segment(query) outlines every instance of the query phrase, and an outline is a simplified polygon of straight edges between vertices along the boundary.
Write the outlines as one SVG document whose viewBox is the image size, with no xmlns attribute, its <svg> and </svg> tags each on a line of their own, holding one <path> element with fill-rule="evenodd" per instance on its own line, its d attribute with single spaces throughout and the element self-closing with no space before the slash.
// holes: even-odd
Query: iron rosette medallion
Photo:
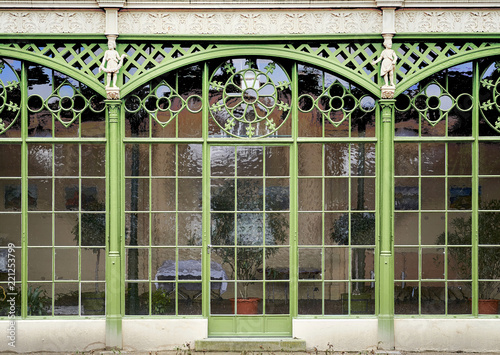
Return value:
<svg viewBox="0 0 500 355">
<path fill-rule="evenodd" d="M 291 113 L 291 85 L 289 77 L 284 68 L 272 60 L 260 59 L 248 59 L 239 58 L 226 61 L 215 70 L 210 80 L 210 113 L 214 124 L 211 129 L 213 135 L 247 138 L 258 138 L 270 136 L 289 136 L 289 125 L 285 125 Z"/>
</svg>

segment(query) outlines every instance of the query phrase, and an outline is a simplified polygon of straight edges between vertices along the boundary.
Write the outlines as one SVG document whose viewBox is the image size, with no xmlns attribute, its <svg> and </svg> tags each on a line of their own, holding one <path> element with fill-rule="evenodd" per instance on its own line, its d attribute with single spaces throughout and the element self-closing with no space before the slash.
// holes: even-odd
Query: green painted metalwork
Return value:
<svg viewBox="0 0 500 355">
<path fill-rule="evenodd" d="M 379 281 L 378 288 L 378 333 L 379 347 L 383 349 L 393 349 L 395 344 L 394 331 L 394 289 L 393 285 L 394 273 L 394 255 L 393 251 L 394 233 L 394 188 L 393 184 L 394 168 L 394 126 L 395 100 L 391 100 L 386 99 L 380 101 L 380 111 L 378 128 L 380 133 L 380 140 L 378 144 L 378 160 L 377 171 L 379 198 L 377 199 L 378 221 L 378 242 L 379 244 L 377 280 Z"/>
<path fill-rule="evenodd" d="M 107 127 L 108 137 L 106 158 L 107 164 L 107 190 L 108 192 L 106 200 L 108 214 L 107 221 L 108 248 L 106 262 L 106 283 L 107 287 L 106 300 L 106 346 L 113 348 L 122 348 L 121 324 L 122 310 L 122 262 L 121 248 L 122 240 L 122 216 L 121 211 L 123 207 L 121 198 L 122 184 L 122 171 L 121 158 L 123 145 L 120 136 L 120 115 L 121 101 L 117 100 L 106 100 L 107 114 Z"/>
<path fill-rule="evenodd" d="M 263 137 L 270 135 L 277 131 L 280 125 L 284 124 L 289 115 L 290 105 L 282 100 L 283 92 L 289 88 L 289 80 L 274 82 L 270 76 L 276 69 L 276 63 L 270 62 L 262 69 L 257 68 L 256 63 L 250 59 L 244 65 L 248 68 L 237 71 L 232 63 L 228 62 L 222 67 L 215 71 L 214 76 L 220 70 L 229 77 L 225 83 L 219 82 L 215 76 L 211 81 L 211 90 L 221 92 L 221 99 L 211 105 L 210 110 L 213 120 L 227 133 L 232 136 L 239 137 L 232 132 L 237 122 L 244 125 L 247 138 L 251 138 L 256 134 L 255 130 L 257 125 L 264 122 L 268 132 Z M 280 118 L 280 123 L 275 122 L 271 116 L 274 111 L 282 111 L 286 114 Z M 216 113 L 223 110 L 229 117 L 220 116 Z"/>
<path fill-rule="evenodd" d="M 11 72 L 11 79 L 0 82 L 0 147 L 18 143 L 21 147 L 21 212 L 1 213 L 22 216 L 20 253 L 22 257 L 20 285 L 22 289 L 21 317 L 29 317 L 28 287 L 32 285 L 51 285 L 50 318 L 55 316 L 57 286 L 78 284 L 78 307 L 82 304 L 82 289 L 95 283 L 82 277 L 83 244 L 82 215 L 103 214 L 100 210 L 87 213 L 80 196 L 75 210 L 61 212 L 52 206 L 46 211 L 30 211 L 30 183 L 50 179 L 49 190 L 57 191 L 57 180 L 75 179 L 80 192 L 88 177 L 79 172 L 69 176 L 58 175 L 55 150 L 70 146 L 76 147 L 79 170 L 85 162 L 84 145 L 106 145 L 106 194 L 107 216 L 106 231 L 107 345 L 121 347 L 121 320 L 124 315 L 141 315 L 126 310 L 130 284 L 142 284 L 147 290 L 147 315 L 164 315 L 154 303 L 153 253 L 170 253 L 177 262 L 193 251 L 200 254 L 202 280 L 187 281 L 179 278 L 177 266 L 175 279 L 161 282 L 173 286 L 176 299 L 172 317 L 182 316 L 179 287 L 186 284 L 201 284 L 201 310 L 192 317 L 208 317 L 211 334 L 240 334 L 261 335 L 263 329 L 282 329 L 270 335 L 290 335 L 292 317 L 335 316 L 325 311 L 325 282 L 374 283 L 376 299 L 374 314 L 378 316 L 381 347 L 391 349 L 394 344 L 394 316 L 422 315 L 480 317 L 478 303 L 483 286 L 498 283 L 498 277 L 483 275 L 481 263 L 487 252 L 499 249 L 499 243 L 485 242 L 480 231 L 482 216 L 499 212 L 482 202 L 485 183 L 499 178 L 500 172 L 485 170 L 485 155 L 497 143 L 500 130 L 500 79 L 496 57 L 488 61 L 482 58 L 497 55 L 500 44 L 493 41 L 435 40 L 426 43 L 396 36 L 393 48 L 398 54 L 396 100 L 375 100 L 380 94 L 378 73 L 370 64 L 382 47 L 375 38 L 352 43 L 346 39 L 283 43 L 273 42 L 244 43 L 237 41 L 180 41 L 174 44 L 157 38 L 144 44 L 131 37 L 118 43 L 118 51 L 128 55 L 120 75 L 124 100 L 101 103 L 105 92 L 98 69 L 106 48 L 104 42 L 73 41 L 37 39 L 32 43 L 5 41 L 0 47 L 0 56 L 24 60 L 19 69 L 2 59 L 2 73 Z M 286 145 L 290 150 L 290 269 L 297 270 L 289 275 L 291 305 L 289 315 L 272 317 L 212 316 L 210 312 L 210 257 L 207 251 L 210 232 L 210 148 L 217 145 L 255 145 L 256 137 L 261 146 Z M 341 181 L 345 175 L 333 176 L 325 174 L 328 144 L 346 145 L 349 159 L 353 160 L 356 145 L 376 145 L 377 173 L 365 180 L 376 180 L 377 194 L 375 206 L 367 211 L 376 215 L 376 239 L 374 243 L 353 244 L 353 224 L 360 213 L 352 204 L 335 212 L 348 214 L 347 263 L 351 269 L 358 249 L 368 247 L 374 250 L 375 279 L 360 277 L 305 279 L 300 278 L 300 215 L 321 213 L 321 242 L 301 247 L 310 250 L 319 249 L 320 270 L 326 269 L 325 252 L 343 247 L 327 245 L 327 195 L 322 193 L 320 208 L 302 211 L 298 197 L 303 181 L 317 179 L 322 192 L 331 180 Z M 202 185 L 200 210 L 181 209 L 178 196 L 173 210 L 149 207 L 141 210 L 128 207 L 126 185 L 144 184 L 150 206 L 155 196 L 155 182 L 173 182 L 175 196 L 181 194 L 182 184 L 200 180 Z M 56 230 L 58 216 L 73 214 L 79 218 L 76 246 L 58 245 L 53 231 L 49 246 L 30 245 L 30 219 L 47 213 L 51 230 Z M 201 147 L 202 173 L 197 177 L 181 175 L 181 161 L 175 160 L 175 175 L 155 175 L 152 171 L 155 145 L 172 146 L 177 160 L 186 145 Z M 175 243 L 157 246 L 151 230 L 145 245 L 125 245 L 129 231 L 126 219 L 144 217 L 149 225 L 160 213 L 174 215 Z M 28 91 L 31 63 L 48 67 L 64 75 L 51 84 L 51 92 L 44 97 Z M 312 92 L 300 92 L 299 79 L 305 66 L 300 61 L 340 76 Z M 298 306 L 301 285 L 314 286 L 321 283 L 322 306 L 319 314 L 302 313 Z M 202 235 L 199 245 L 181 245 L 179 218 L 201 215 Z M 307 146 L 321 146 L 321 172 L 308 175 L 299 169 L 301 148 Z M 78 277 L 59 281 L 55 274 L 57 252 L 77 255 Z M 50 280 L 31 280 L 28 262 L 38 250 L 50 256 Z M 200 62 L 200 86 L 195 93 L 180 90 L 181 68 Z M 32 149 L 42 146 L 51 158 L 49 171 L 44 175 L 33 176 L 29 166 Z M 224 80 L 214 80 L 218 65 L 229 57 L 257 59 L 268 59 L 269 67 L 259 67 L 251 62 L 239 69 L 226 65 Z M 471 216 L 471 241 L 454 244 L 451 240 L 454 218 Z M 148 275 L 143 278 L 127 275 L 128 256 L 136 251 L 148 255 L 145 259 Z M 457 250 L 471 250 L 470 277 L 454 275 L 452 255 Z M 404 217 L 414 222 L 417 241 L 409 243 L 393 240 L 396 228 Z M 372 114 L 377 111 L 377 132 L 364 135 L 355 130 L 356 115 Z M 451 307 L 456 288 L 471 286 L 471 306 L 457 314 Z M 397 274 L 401 269 L 396 260 L 404 253 L 417 253 L 416 277 Z M 443 206 L 424 206 L 431 179 L 442 187 Z M 470 86 L 456 84 L 453 67 L 472 60 Z M 254 120 L 235 113 L 242 103 L 256 112 L 256 97 L 271 101 Z M 127 153 L 148 160 L 146 173 L 126 173 Z M 443 221 L 443 240 L 428 239 L 425 232 L 426 218 Z M 433 287 L 443 288 L 443 308 L 436 311 L 423 304 Z M 185 114 L 200 120 L 198 134 L 182 133 L 179 124 Z M 131 117 L 139 113 L 149 120 L 147 132 L 130 133 Z M 103 115 L 107 111 L 107 125 L 95 122 L 99 132 L 82 133 L 87 117 Z M 432 172 L 425 170 L 431 154 L 443 151 L 444 171 Z M 452 202 L 454 183 L 471 190 L 470 202 Z M 426 275 L 427 254 L 434 254 L 444 275 Z M 397 160 L 403 156 L 411 156 L 417 165 L 410 173 L 401 172 Z M 470 166 L 470 171 L 451 172 L 457 150 Z M 417 301 L 419 305 L 410 312 L 399 312 L 397 306 L 405 296 Z M 278 58 L 293 62 L 284 66 L 276 65 L 284 74 L 282 81 L 271 78 Z M 349 285 L 347 295 L 348 314 L 358 299 Z M 41 130 L 33 122 L 42 122 L 40 113 L 49 113 L 52 121 Z M 396 292 L 394 286 L 404 288 L 402 284 L 412 284 L 414 296 Z M 227 135 L 217 136 L 209 133 L 211 120 Z M 307 117 L 315 128 L 304 134 L 300 125 Z M 271 117 L 273 111 L 281 111 L 285 118 L 278 124 Z M 259 122 L 267 127 L 266 134 L 256 134 L 254 128 Z M 355 192 L 355 182 L 349 181 L 346 191 L 350 197 Z M 237 124 L 246 127 L 243 135 L 232 131 Z M 417 195 L 417 208 L 411 207 L 413 194 Z M 290 129 L 285 136 L 278 136 L 281 128 Z M 210 93 L 221 97 L 210 104 Z M 291 93 L 288 102 L 279 91 Z M 417 189 L 401 190 L 414 183 Z M 216 115 L 221 113 L 226 119 L 218 121 Z M 227 103 L 235 97 L 237 104 Z M 174 126 L 173 133 L 164 133 Z M 84 316 L 80 310 L 75 315 Z"/>
<path fill-rule="evenodd" d="M 420 81 L 424 78 L 449 67 L 471 60 L 483 57 L 496 55 L 494 51 L 498 51 L 499 44 L 487 41 L 473 42 L 465 42 L 461 41 L 453 42 L 449 42 L 446 40 L 442 42 L 420 42 L 420 41 L 400 43 L 395 42 L 393 48 L 398 55 L 398 62 L 396 65 L 397 86 L 395 96 L 397 96 Z M 395 41 L 399 41 L 396 36 Z"/>
<path fill-rule="evenodd" d="M 12 42 L 0 44 L 0 55 L 9 57 L 20 58 L 52 68 L 62 72 L 84 83 L 103 96 L 105 96 L 105 92 L 104 88 L 99 81 L 104 77 L 103 73 L 99 74 L 98 69 L 106 48 L 105 43 L 68 43 L 60 42 L 58 43 L 41 41 L 36 43 L 22 43 Z"/>
</svg>

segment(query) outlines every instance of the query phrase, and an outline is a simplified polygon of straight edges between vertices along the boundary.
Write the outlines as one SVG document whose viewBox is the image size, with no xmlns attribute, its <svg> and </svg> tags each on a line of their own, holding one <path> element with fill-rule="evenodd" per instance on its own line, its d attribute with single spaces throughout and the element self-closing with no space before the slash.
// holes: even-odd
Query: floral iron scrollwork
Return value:
<svg viewBox="0 0 500 355">
<path fill-rule="evenodd" d="M 491 128 L 500 133 L 500 62 L 495 62 L 494 64 L 490 65 L 481 78 L 480 82 L 481 86 L 480 90 L 480 102 L 479 104 L 482 116 Z"/>
<path fill-rule="evenodd" d="M 20 113 L 20 92 L 19 79 L 15 71 L 8 64 L 3 61 L 0 61 L 0 135 L 4 133 L 15 124 L 19 117 Z M 5 83 L 3 79 L 8 79 Z"/>
<path fill-rule="evenodd" d="M 233 137 L 265 137 L 277 132 L 290 115 L 291 110 L 290 95 L 290 81 L 284 69 L 277 63 L 267 60 L 246 60 L 243 66 L 243 59 L 234 59 L 226 62 L 217 69 L 212 76 L 210 83 L 210 92 L 214 102 L 210 106 L 210 112 L 213 119 L 224 132 Z M 234 62 L 241 65 L 239 70 L 235 69 Z"/>
</svg>

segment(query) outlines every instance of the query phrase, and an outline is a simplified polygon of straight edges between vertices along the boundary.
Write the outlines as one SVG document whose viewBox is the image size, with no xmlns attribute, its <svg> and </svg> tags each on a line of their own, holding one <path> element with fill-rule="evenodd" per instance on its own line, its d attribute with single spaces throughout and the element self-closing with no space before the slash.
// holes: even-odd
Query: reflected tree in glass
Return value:
<svg viewBox="0 0 500 355">
<path fill-rule="evenodd" d="M 235 247 L 235 226 L 233 213 L 212 213 L 212 228 L 211 241 L 213 245 L 225 246 L 214 248 L 213 252 L 222 259 L 222 263 L 229 266 L 232 273 L 237 275 L 243 282 L 239 283 L 244 287 L 239 291 L 242 298 L 248 298 L 248 286 L 252 284 L 252 280 L 257 280 L 256 275 L 263 262 L 263 241 L 262 234 L 252 236 L 238 233 L 237 240 L 237 245 L 243 245 L 247 247 Z M 282 213 L 268 213 L 266 217 L 266 246 L 283 244 L 288 237 L 288 220 Z M 259 180 L 242 180 L 238 185 L 238 210 L 253 210 L 262 198 L 261 194 L 255 192 L 260 190 Z M 211 200 L 211 211 L 234 211 L 234 203 L 235 195 L 233 181 L 225 181 L 213 194 Z M 273 198 L 269 196 L 265 206 L 272 211 L 283 209 L 283 200 L 279 198 Z M 279 248 L 266 248 L 265 253 L 266 258 L 275 254 Z M 262 218 L 263 212 L 254 214 Z"/>
<path fill-rule="evenodd" d="M 94 198 L 85 203 L 86 210 L 95 211 L 100 211 L 100 213 L 81 213 L 81 246 L 91 250 L 96 255 L 95 278 L 96 281 L 95 286 L 95 292 L 99 293 L 99 283 L 97 282 L 99 279 L 100 255 L 103 246 L 105 246 L 106 226 L 106 214 L 101 212 L 105 210 L 105 204 Z M 79 239 L 79 231 L 78 218 L 75 226 L 73 227 L 72 232 L 77 243 Z"/>
<path fill-rule="evenodd" d="M 478 222 L 479 240 L 479 245 L 500 245 L 500 212 L 484 212 L 479 214 Z M 478 267 L 479 278 L 484 279 L 495 280 L 500 279 L 500 257 L 498 254 L 498 248 L 481 247 L 479 252 Z M 472 233 L 472 217 L 466 218 L 460 217 L 452 220 L 451 223 L 453 230 L 448 233 L 447 242 L 448 245 L 470 245 Z M 455 262 L 453 268 L 459 278 L 464 279 L 469 279 L 471 274 L 472 262 L 472 247 L 457 247 L 455 248 L 448 248 L 448 251 Z M 491 299 L 498 295 L 498 282 L 479 282 L 479 299 Z M 500 211 L 500 200 L 493 200 L 481 206 L 485 210 Z M 438 244 L 444 245 L 446 241 L 444 232 L 438 236 L 437 241 Z"/>
</svg>

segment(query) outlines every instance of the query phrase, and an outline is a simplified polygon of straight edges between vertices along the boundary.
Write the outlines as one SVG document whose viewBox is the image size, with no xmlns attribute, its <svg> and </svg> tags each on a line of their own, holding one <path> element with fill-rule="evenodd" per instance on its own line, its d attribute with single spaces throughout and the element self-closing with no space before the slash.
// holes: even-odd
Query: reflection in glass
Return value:
<svg viewBox="0 0 500 355">
<path fill-rule="evenodd" d="M 337 248 L 339 247 L 330 247 L 324 249 L 325 255 L 325 270 L 323 275 L 324 279 L 333 280 L 348 280 L 349 278 L 347 264 L 348 266 L 349 254 L 349 248 L 345 247 Z"/>
<path fill-rule="evenodd" d="M 105 248 L 81 248 L 81 280 L 92 281 L 105 281 Z M 95 286 L 97 287 L 97 283 Z"/>
<path fill-rule="evenodd" d="M 445 314 L 445 299 L 446 301 L 445 292 L 445 284 L 440 282 L 426 282 L 421 284 L 421 314 Z"/>
<path fill-rule="evenodd" d="M 197 178 L 195 179 L 190 179 L 186 178 L 184 179 L 179 178 L 178 181 L 178 207 L 177 207 L 179 211 L 201 211 L 202 203 L 202 180 Z"/>
<path fill-rule="evenodd" d="M 322 211 L 322 179 L 298 179 L 298 199 L 299 211 Z"/>
<path fill-rule="evenodd" d="M 402 280 L 402 287 L 404 287 L 406 283 L 405 280 L 417 280 L 419 277 L 419 248 L 401 248 L 399 247 L 394 249 L 395 256 L 394 261 L 394 278 L 397 280 Z"/>
<path fill-rule="evenodd" d="M 178 216 L 178 245 L 181 246 L 191 245 L 192 246 L 202 246 L 202 215 L 199 213 L 179 213 Z M 167 241 L 167 245 L 176 243 L 168 243 Z"/>
<path fill-rule="evenodd" d="M 439 236 L 444 235 L 445 231 L 445 213 L 435 212 L 437 213 L 421 213 L 421 245 L 444 245 L 445 243 L 444 238 L 439 238 Z"/>
<path fill-rule="evenodd" d="M 421 208 L 424 210 L 441 210 L 445 208 L 446 195 L 445 186 L 446 186 L 444 178 L 421 178 L 421 194 L 422 204 Z"/>
<path fill-rule="evenodd" d="M 263 163 L 264 159 L 263 152 L 263 147 L 253 146 L 242 146 L 237 148 L 237 171 L 239 176 L 263 176 Z"/>
<path fill-rule="evenodd" d="M 76 248 L 67 249 L 63 248 L 56 248 L 54 252 L 55 261 L 54 266 L 55 269 L 54 276 L 56 280 L 78 280 L 78 249 Z"/>
<path fill-rule="evenodd" d="M 343 296 L 347 295 L 348 283 L 346 282 L 324 282 L 324 315 L 339 315 L 344 314 L 343 308 L 343 304 L 346 302 L 343 300 Z"/>
<path fill-rule="evenodd" d="M 419 210 L 419 188 L 418 179 L 408 178 L 395 178 L 394 196 L 395 202 L 395 210 Z"/>
<path fill-rule="evenodd" d="M 460 279 L 464 279 L 469 280 L 472 276 L 472 247 L 447 247 L 448 271 L 448 279 L 453 280 Z"/>
<path fill-rule="evenodd" d="M 322 297 L 321 282 L 298 282 L 298 314 L 318 315 L 322 314 Z"/>
<path fill-rule="evenodd" d="M 322 268 L 322 249 L 318 248 L 299 248 L 299 279 L 316 279 L 320 277 Z"/>
<path fill-rule="evenodd" d="M 396 282 L 394 295 L 395 299 L 394 308 L 395 306 L 395 314 L 403 314 L 408 315 L 415 314 L 419 314 L 419 301 L 420 291 L 418 282 Z"/>
<path fill-rule="evenodd" d="M 54 315 L 79 315 L 79 287 L 78 283 L 56 283 L 54 289 L 55 294 L 54 307 Z"/>
<path fill-rule="evenodd" d="M 394 218 L 394 241 L 395 245 L 417 245 L 419 241 L 418 237 L 419 233 L 419 217 L 417 213 L 406 213 L 396 212 Z"/>
<path fill-rule="evenodd" d="M 267 282 L 265 286 L 266 297 L 265 302 L 265 314 L 290 314 L 289 289 L 289 282 Z"/>
<path fill-rule="evenodd" d="M 125 314 L 130 315 L 145 315 L 149 314 L 150 297 L 149 296 L 149 284 L 144 282 L 139 283 L 137 282 L 125 282 Z"/>
<path fill-rule="evenodd" d="M 410 143 L 395 143 L 394 147 L 394 160 L 395 174 L 396 176 L 407 175 L 418 175 L 418 144 Z"/>
<path fill-rule="evenodd" d="M 322 176 L 322 144 L 300 144 L 298 152 L 298 172 L 299 176 Z M 333 158 L 331 161 L 335 161 Z"/>
<path fill-rule="evenodd" d="M 330 178 L 324 180 L 325 198 L 325 210 L 333 211 L 342 210 L 347 210 L 349 205 L 348 197 L 349 189 L 349 182 L 348 178 Z"/>
<path fill-rule="evenodd" d="M 422 253 L 421 257 L 422 269 L 421 275 L 422 279 L 443 279 L 445 275 L 444 272 L 444 248 L 422 248 Z"/>
<path fill-rule="evenodd" d="M 100 316 L 105 315 L 106 306 L 105 301 L 105 282 L 91 283 L 81 282 L 81 315 L 91 315 Z"/>
<path fill-rule="evenodd" d="M 306 213 L 302 212 L 298 214 L 298 245 L 322 245 L 322 213 Z M 326 220 L 329 220 L 329 217 L 324 216 Z"/>
<path fill-rule="evenodd" d="M 448 288 L 447 290 L 448 294 L 448 305 L 447 314 L 471 314 L 472 312 L 470 299 L 471 299 L 471 289 L 472 284 L 469 282 L 447 282 Z"/>
<path fill-rule="evenodd" d="M 48 248 L 28 248 L 28 260 L 30 261 L 28 264 L 28 280 L 52 280 L 52 249 Z"/>
</svg>

